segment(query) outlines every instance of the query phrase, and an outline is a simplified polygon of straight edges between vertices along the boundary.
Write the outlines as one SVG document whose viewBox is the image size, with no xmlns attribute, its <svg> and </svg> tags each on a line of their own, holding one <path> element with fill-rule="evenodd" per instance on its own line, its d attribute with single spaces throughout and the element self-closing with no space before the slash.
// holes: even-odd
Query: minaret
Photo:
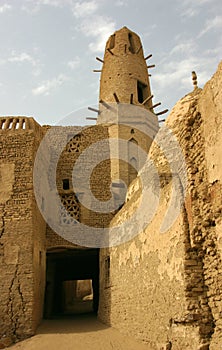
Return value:
<svg viewBox="0 0 222 350">
<path fill-rule="evenodd" d="M 118 204 L 118 198 L 122 197 L 121 193 L 121 189 L 117 190 L 115 188 L 121 188 L 121 182 L 125 182 L 125 187 L 128 187 L 132 180 L 136 177 L 139 170 L 144 164 L 151 144 L 159 128 L 158 119 L 153 110 L 152 97 L 149 79 L 148 68 L 146 61 L 151 55 L 144 58 L 144 55 L 141 41 L 138 35 L 131 31 L 126 27 L 115 32 L 108 40 L 106 46 L 103 60 L 97 57 L 97 59 L 103 64 L 101 72 L 100 89 L 100 103 L 97 123 L 110 123 L 109 130 L 109 135 L 110 139 L 117 139 L 118 143 L 113 149 L 110 141 L 111 165 L 111 177 Z"/>
<path fill-rule="evenodd" d="M 141 41 L 138 35 L 131 31 L 126 27 L 124 27 L 117 31 L 108 39 L 105 50 L 104 58 L 104 62 L 102 70 L 100 85 L 100 100 L 111 103 L 112 102 L 116 102 L 117 100 L 121 103 L 131 103 L 151 109 L 152 107 L 152 102 L 150 85 L 146 60 L 145 60 Z"/>
</svg>

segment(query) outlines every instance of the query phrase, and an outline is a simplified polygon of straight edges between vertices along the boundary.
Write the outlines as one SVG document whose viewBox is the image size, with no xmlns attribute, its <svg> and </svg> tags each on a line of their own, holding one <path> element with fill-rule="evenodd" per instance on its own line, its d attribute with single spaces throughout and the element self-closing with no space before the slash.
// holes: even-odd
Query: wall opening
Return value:
<svg viewBox="0 0 222 350">
<path fill-rule="evenodd" d="M 129 184 L 137 177 L 138 171 L 138 156 L 139 158 L 138 151 L 138 141 L 133 138 L 131 138 L 128 142 L 128 178 Z"/>
<path fill-rule="evenodd" d="M 128 37 L 130 46 L 129 47 L 129 51 L 134 54 L 135 52 L 135 45 L 132 34 L 130 33 L 129 32 Z"/>
<path fill-rule="evenodd" d="M 148 96 L 148 86 L 144 84 L 139 81 L 137 81 L 137 93 L 138 101 L 139 103 L 143 103 L 143 102 Z"/>
<path fill-rule="evenodd" d="M 44 309 L 44 317 L 46 318 L 61 317 L 65 315 L 73 315 L 92 312 L 97 313 L 99 301 L 99 249 L 79 249 L 61 248 L 63 247 L 47 251 L 46 280 L 45 298 Z"/>
<path fill-rule="evenodd" d="M 69 180 L 70 179 L 64 179 L 62 180 L 63 184 L 63 190 L 69 190 L 70 189 Z"/>
<path fill-rule="evenodd" d="M 109 49 L 113 49 L 115 46 L 115 34 L 114 34 L 112 35 L 111 35 L 109 47 Z"/>
</svg>

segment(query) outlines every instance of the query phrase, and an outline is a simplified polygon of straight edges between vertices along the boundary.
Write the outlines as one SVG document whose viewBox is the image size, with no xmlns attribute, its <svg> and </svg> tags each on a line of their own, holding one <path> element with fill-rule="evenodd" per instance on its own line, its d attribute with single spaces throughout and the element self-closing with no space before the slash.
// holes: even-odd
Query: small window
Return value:
<svg viewBox="0 0 222 350">
<path fill-rule="evenodd" d="M 113 34 L 110 39 L 109 49 L 113 49 L 115 46 L 115 34 Z"/>
<path fill-rule="evenodd" d="M 144 84 L 139 81 L 137 81 L 137 87 L 138 101 L 139 103 L 143 103 L 143 102 L 148 96 L 148 89 L 147 85 Z"/>
<path fill-rule="evenodd" d="M 65 190 L 69 190 L 70 186 L 69 185 L 69 179 L 65 179 L 61 180 L 63 181 L 63 189 Z"/>
<path fill-rule="evenodd" d="M 129 47 L 129 51 L 134 54 L 135 52 L 135 46 L 132 34 L 130 32 L 128 35 L 130 46 Z"/>
</svg>

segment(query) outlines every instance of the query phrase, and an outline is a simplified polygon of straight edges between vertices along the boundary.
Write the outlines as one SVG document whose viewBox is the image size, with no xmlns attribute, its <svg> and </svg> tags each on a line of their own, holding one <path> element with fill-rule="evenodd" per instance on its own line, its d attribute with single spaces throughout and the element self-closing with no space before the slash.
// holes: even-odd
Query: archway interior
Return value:
<svg viewBox="0 0 222 350">
<path fill-rule="evenodd" d="M 73 314 L 93 312 L 97 312 L 99 300 L 99 249 L 58 249 L 56 250 L 50 250 L 47 254 L 46 283 L 45 297 L 44 316 L 46 318 L 56 317 Z"/>
</svg>

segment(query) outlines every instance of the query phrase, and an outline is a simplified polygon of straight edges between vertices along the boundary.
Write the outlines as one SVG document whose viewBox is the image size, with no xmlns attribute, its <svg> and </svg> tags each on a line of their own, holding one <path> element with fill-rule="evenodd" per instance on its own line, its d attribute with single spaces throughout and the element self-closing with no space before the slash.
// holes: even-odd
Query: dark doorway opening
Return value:
<svg viewBox="0 0 222 350">
<path fill-rule="evenodd" d="M 139 81 L 137 81 L 137 93 L 138 101 L 139 103 L 143 103 L 143 102 L 148 96 L 148 86 L 144 84 Z"/>
<path fill-rule="evenodd" d="M 49 250 L 47 254 L 46 283 L 44 313 L 44 318 L 50 318 L 67 315 L 92 312 L 97 313 L 99 301 L 99 249 L 73 249 L 60 247 Z"/>
</svg>

